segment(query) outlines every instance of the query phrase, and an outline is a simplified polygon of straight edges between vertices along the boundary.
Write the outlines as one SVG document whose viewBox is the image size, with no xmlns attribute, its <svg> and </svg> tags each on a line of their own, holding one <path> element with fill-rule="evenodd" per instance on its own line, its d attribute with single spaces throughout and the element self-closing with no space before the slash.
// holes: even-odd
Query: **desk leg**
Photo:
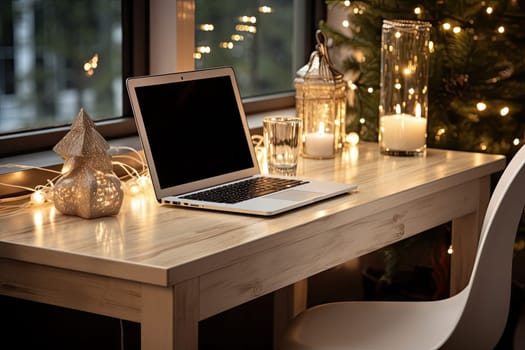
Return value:
<svg viewBox="0 0 525 350">
<path fill-rule="evenodd" d="M 471 195 L 479 195 L 479 203 L 477 211 L 462 217 L 456 218 L 452 221 L 452 244 L 455 254 L 452 254 L 451 261 L 450 294 L 453 295 L 461 291 L 466 285 L 470 276 L 477 249 L 482 223 L 488 204 L 490 197 L 490 177 L 480 178 L 479 192 Z"/>
<path fill-rule="evenodd" d="M 141 349 L 145 350 L 154 349 L 179 349 L 198 350 L 198 344 L 199 296 L 199 287 L 197 278 L 192 280 L 183 282 L 170 288 L 148 285 L 143 285 L 143 316 L 141 322 Z"/>
<path fill-rule="evenodd" d="M 274 314 L 273 318 L 274 322 L 274 349 L 277 349 L 277 343 L 290 321 L 301 312 L 306 309 L 307 303 L 307 278 L 294 284 L 280 289 L 274 292 Z"/>
</svg>

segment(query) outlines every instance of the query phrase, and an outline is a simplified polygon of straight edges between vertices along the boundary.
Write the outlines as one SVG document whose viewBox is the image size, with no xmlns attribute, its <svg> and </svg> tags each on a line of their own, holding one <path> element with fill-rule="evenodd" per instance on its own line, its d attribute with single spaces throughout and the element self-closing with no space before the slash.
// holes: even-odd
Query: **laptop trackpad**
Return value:
<svg viewBox="0 0 525 350">
<path fill-rule="evenodd" d="M 304 191 L 291 189 L 286 191 L 276 193 L 268 196 L 266 198 L 294 201 L 301 201 L 310 199 L 318 196 L 321 194 L 318 192 Z"/>
</svg>

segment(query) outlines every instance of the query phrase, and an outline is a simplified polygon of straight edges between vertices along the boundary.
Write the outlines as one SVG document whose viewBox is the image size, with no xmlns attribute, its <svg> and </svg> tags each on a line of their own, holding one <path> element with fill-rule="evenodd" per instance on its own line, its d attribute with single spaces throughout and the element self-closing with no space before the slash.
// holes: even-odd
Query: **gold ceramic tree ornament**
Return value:
<svg viewBox="0 0 525 350">
<path fill-rule="evenodd" d="M 62 213 L 68 215 L 74 215 L 88 219 L 118 214 L 123 200 L 123 193 L 121 180 L 114 174 L 111 157 L 108 153 L 109 145 L 96 129 L 95 125 L 86 112 L 82 108 L 74 121 L 70 131 L 52 149 L 64 159 L 64 165 L 62 170 L 63 176 L 55 183 L 53 199 L 55 207 Z"/>
</svg>

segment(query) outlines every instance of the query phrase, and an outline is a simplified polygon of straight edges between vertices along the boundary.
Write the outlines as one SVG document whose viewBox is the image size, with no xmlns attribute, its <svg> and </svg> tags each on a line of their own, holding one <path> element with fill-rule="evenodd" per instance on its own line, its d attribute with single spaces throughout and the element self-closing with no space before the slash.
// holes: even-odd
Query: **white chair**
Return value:
<svg viewBox="0 0 525 350">
<path fill-rule="evenodd" d="M 522 147 L 507 166 L 491 197 L 482 227 L 479 245 L 470 279 L 467 286 L 456 295 L 438 301 L 382 301 L 337 302 L 318 305 L 304 311 L 295 318 L 280 340 L 280 350 L 348 349 L 415 350 L 438 349 L 493 349 L 502 335 L 508 315 L 510 300 L 513 248 L 518 226 L 525 204 L 525 147 Z"/>
</svg>

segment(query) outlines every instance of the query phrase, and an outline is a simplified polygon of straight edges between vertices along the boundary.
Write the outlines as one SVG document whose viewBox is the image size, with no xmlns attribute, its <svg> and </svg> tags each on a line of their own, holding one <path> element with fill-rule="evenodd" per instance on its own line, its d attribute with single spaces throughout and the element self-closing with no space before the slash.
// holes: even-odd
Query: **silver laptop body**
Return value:
<svg viewBox="0 0 525 350">
<path fill-rule="evenodd" d="M 126 84 L 136 124 L 147 162 L 155 194 L 160 203 L 180 206 L 269 216 L 355 190 L 356 185 L 306 179 L 307 183 L 275 193 L 231 204 L 187 199 L 183 198 L 190 193 L 261 175 L 233 69 L 229 66 L 195 71 L 127 78 Z"/>
</svg>

